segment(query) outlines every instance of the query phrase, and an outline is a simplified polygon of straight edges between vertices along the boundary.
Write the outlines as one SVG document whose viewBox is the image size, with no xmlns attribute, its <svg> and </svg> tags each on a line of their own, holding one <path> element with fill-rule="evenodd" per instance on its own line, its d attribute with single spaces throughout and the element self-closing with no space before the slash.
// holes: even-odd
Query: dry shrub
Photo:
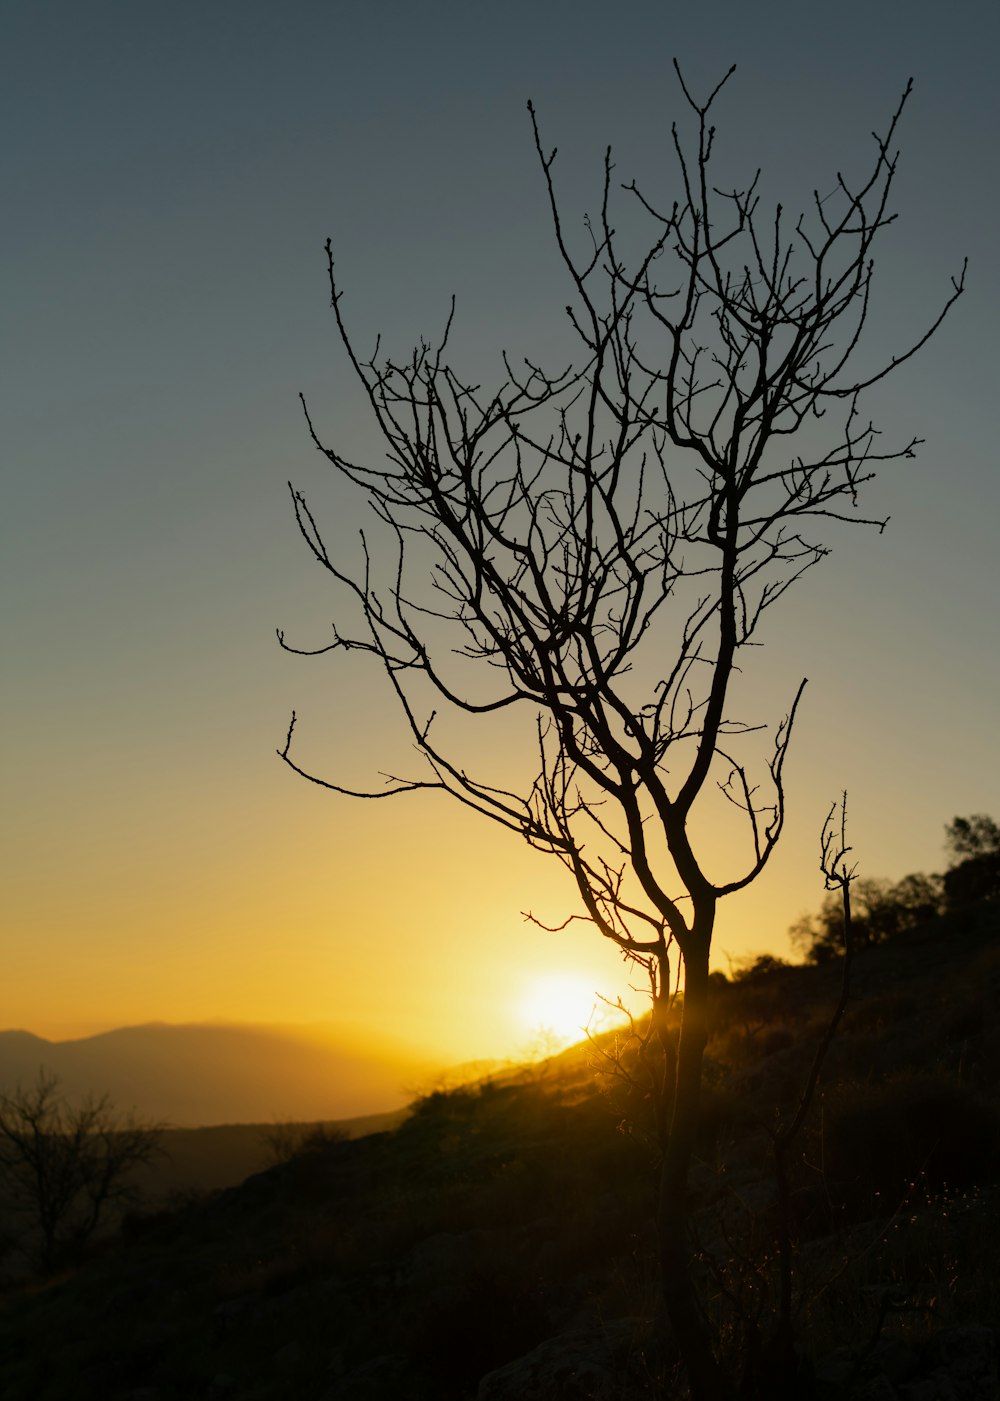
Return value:
<svg viewBox="0 0 1000 1401">
<path fill-rule="evenodd" d="M 992 1180 L 1000 1164 L 1000 1117 L 997 1108 L 964 1083 L 941 1076 L 900 1077 L 879 1084 L 844 1086 L 831 1094 L 824 1105 L 821 1151 L 828 1195 L 835 1210 L 852 1218 L 894 1210 L 919 1179 L 931 1190 L 967 1187 Z"/>
<path fill-rule="evenodd" d="M 262 1135 L 273 1164 L 288 1163 L 303 1156 L 318 1155 L 328 1151 L 332 1145 L 344 1142 L 350 1137 L 345 1130 L 330 1122 L 309 1123 L 289 1122 L 275 1122 Z"/>
<path fill-rule="evenodd" d="M 861 998 L 849 1004 L 845 1020 L 845 1029 L 854 1032 L 880 1032 L 897 1025 L 916 1014 L 922 1013 L 927 1010 L 924 1001 L 917 992 L 905 989 L 894 989 L 887 992 Z"/>
</svg>

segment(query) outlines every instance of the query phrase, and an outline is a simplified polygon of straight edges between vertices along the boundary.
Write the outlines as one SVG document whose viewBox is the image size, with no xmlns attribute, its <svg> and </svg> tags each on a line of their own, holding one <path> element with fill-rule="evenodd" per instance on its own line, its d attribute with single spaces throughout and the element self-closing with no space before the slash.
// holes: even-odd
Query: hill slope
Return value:
<svg viewBox="0 0 1000 1401">
<path fill-rule="evenodd" d="M 592 1052 L 576 1049 L 546 1065 L 426 1097 L 395 1131 L 326 1146 L 180 1210 L 134 1219 L 122 1241 L 46 1290 L 10 1292 L 0 1303 L 0 1394 L 10 1401 L 115 1401 L 140 1394 L 170 1401 L 188 1396 L 315 1401 L 627 1401 L 684 1394 L 669 1345 L 656 1335 L 653 1245 L 654 1177 L 647 1108 L 628 1079 L 595 1079 Z M 998 1294 L 984 1240 L 995 1240 L 1000 1220 L 1000 953 L 993 926 L 977 937 L 924 938 L 866 951 L 858 960 L 858 987 L 794 1171 L 804 1397 L 916 1401 L 917 1397 L 997 1398 Z M 693 1203 L 709 1310 L 736 1370 L 752 1355 L 747 1341 L 774 1303 L 774 1188 L 767 1126 L 794 1104 L 835 991 L 837 968 L 781 968 L 718 988 Z"/>
</svg>

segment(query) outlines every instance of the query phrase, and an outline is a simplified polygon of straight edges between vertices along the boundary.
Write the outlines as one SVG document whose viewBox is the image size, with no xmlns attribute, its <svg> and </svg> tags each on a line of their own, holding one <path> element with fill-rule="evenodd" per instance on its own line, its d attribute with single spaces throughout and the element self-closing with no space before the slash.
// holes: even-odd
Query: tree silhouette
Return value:
<svg viewBox="0 0 1000 1401">
<path fill-rule="evenodd" d="M 41 1070 L 34 1084 L 0 1096 L 0 1199 L 26 1224 L 28 1240 L 45 1274 L 76 1253 L 90 1239 L 110 1210 L 133 1196 L 130 1174 L 159 1150 L 160 1128 L 139 1122 L 133 1115 L 117 1114 L 107 1097 L 91 1097 L 74 1107 L 60 1093 L 58 1077 Z"/>
<path fill-rule="evenodd" d="M 326 245 L 332 306 L 339 334 L 385 447 L 384 461 L 357 464 L 323 442 L 303 399 L 311 439 L 335 469 L 365 494 L 375 517 L 352 566 L 342 540 L 332 549 L 303 494 L 290 485 L 297 524 L 313 556 L 344 593 L 332 637 L 319 647 L 283 646 L 298 653 L 362 651 L 380 663 L 420 758 L 420 768 L 361 791 L 313 771 L 298 755 L 294 712 L 280 755 L 295 772 L 338 793 L 373 799 L 438 789 L 561 861 L 573 877 L 586 919 L 650 974 L 654 1022 L 665 1019 L 671 985 L 683 964 L 683 1014 L 678 1038 L 665 1028 L 658 1241 L 664 1302 L 697 1397 L 728 1395 L 692 1280 L 687 1237 L 687 1183 L 698 1118 L 712 936 L 718 902 L 753 883 L 769 861 L 785 822 L 783 768 L 804 680 L 771 728 L 767 755 L 754 746 L 765 726 L 736 714 L 730 692 L 768 613 L 792 583 L 828 553 L 827 526 L 859 519 L 858 494 L 880 463 L 913 456 L 919 438 L 885 446 L 861 407 L 864 394 L 926 343 L 963 289 L 964 268 L 924 335 L 873 370 L 851 370 L 868 314 L 875 246 L 895 217 L 887 206 L 897 162 L 892 146 L 909 85 L 876 148 L 868 176 L 853 186 L 841 175 L 794 221 L 780 208 L 762 216 L 755 176 L 745 188 L 722 193 L 711 178 L 716 132 L 709 115 L 733 69 L 703 103 L 694 98 L 676 69 L 693 127 L 688 139 L 672 127 L 679 193 L 663 203 L 631 184 L 622 187 L 644 241 L 638 257 L 624 255 L 612 213 L 614 165 L 606 152 L 600 213 L 586 220 L 582 252 L 568 232 L 533 107 L 529 111 L 556 240 L 573 299 L 566 311 L 581 348 L 580 364 L 556 371 L 503 355 L 503 382 L 488 393 L 456 371 L 446 358 L 455 302 L 438 343 L 423 342 L 405 359 L 361 355 L 344 319 L 331 246 Z M 455 717 L 493 718 L 508 711 L 529 717 L 523 752 L 533 768 L 520 786 L 490 773 L 486 744 L 467 757 Z M 743 841 L 727 871 L 709 870 L 698 818 L 719 795 L 742 815 Z"/>
<path fill-rule="evenodd" d="M 852 936 L 858 949 L 887 940 L 931 922 L 941 914 L 944 898 L 944 881 L 935 874 L 911 873 L 895 883 L 883 878 L 865 878 L 857 880 L 852 906 Z M 818 914 L 801 917 L 789 930 L 791 938 L 813 962 L 822 963 L 840 955 L 843 949 L 842 912 L 839 896 L 832 894 L 825 898 Z"/>
<path fill-rule="evenodd" d="M 946 843 L 951 859 L 944 877 L 945 897 L 950 908 L 961 908 L 1000 898 L 1000 827 L 989 815 L 977 814 L 967 818 L 957 817 L 946 827 Z"/>
</svg>

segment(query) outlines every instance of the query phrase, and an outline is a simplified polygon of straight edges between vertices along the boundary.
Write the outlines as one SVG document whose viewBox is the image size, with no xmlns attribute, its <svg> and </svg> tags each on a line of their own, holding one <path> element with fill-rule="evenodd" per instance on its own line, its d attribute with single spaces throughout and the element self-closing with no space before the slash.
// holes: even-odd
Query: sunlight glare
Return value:
<svg viewBox="0 0 1000 1401">
<path fill-rule="evenodd" d="M 551 973 L 535 978 L 525 992 L 519 1008 L 520 1019 L 528 1032 L 539 1044 L 539 1054 L 548 1054 L 584 1039 L 588 1025 L 593 1029 L 594 1023 L 604 1008 L 592 986 L 581 975 L 566 973 Z"/>
</svg>

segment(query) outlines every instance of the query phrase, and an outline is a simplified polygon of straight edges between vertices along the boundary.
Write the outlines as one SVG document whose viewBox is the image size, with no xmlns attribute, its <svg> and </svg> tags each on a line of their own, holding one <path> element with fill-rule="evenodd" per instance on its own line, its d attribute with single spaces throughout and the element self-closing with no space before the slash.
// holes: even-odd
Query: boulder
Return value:
<svg viewBox="0 0 1000 1401">
<path fill-rule="evenodd" d="M 480 1381 L 475 1401 L 619 1401 L 638 1350 L 636 1346 L 637 1326 L 632 1320 L 621 1320 L 587 1332 L 568 1333 L 547 1340 L 523 1356 L 487 1374 Z"/>
</svg>

